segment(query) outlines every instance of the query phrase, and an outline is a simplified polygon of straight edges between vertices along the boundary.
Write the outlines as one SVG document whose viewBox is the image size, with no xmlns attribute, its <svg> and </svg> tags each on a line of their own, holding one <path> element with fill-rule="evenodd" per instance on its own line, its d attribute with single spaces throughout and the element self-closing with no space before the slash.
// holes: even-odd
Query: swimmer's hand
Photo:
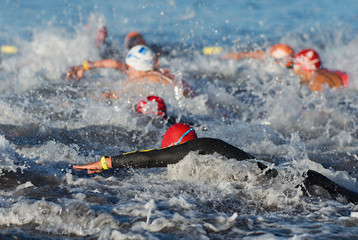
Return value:
<svg viewBox="0 0 358 240">
<path fill-rule="evenodd" d="M 84 71 L 85 71 L 83 67 L 83 65 L 77 65 L 79 66 L 70 67 L 66 75 L 66 80 L 68 80 L 73 77 L 77 76 L 76 80 L 80 80 L 84 75 Z"/>
<path fill-rule="evenodd" d="M 103 171 L 102 164 L 101 166 L 101 161 L 97 161 L 97 162 L 90 163 L 85 165 L 73 165 L 73 168 L 79 171 L 86 170 L 87 170 L 88 174 L 99 173 Z"/>
<path fill-rule="evenodd" d="M 85 165 L 73 165 L 73 168 L 80 171 L 85 170 L 87 170 L 88 174 L 97 173 L 99 173 L 103 171 L 103 170 L 107 170 L 111 168 L 112 168 L 112 158 L 107 156 L 103 156 L 100 161 L 93 162 Z"/>
</svg>

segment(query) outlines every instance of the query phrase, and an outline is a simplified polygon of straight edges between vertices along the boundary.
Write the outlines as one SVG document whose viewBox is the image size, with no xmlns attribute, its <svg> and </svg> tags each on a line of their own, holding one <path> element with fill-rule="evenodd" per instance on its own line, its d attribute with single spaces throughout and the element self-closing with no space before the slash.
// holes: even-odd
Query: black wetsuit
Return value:
<svg viewBox="0 0 358 240">
<path fill-rule="evenodd" d="M 239 161 L 250 159 L 255 159 L 255 157 L 219 139 L 207 138 L 198 138 L 181 144 L 166 148 L 131 152 L 112 157 L 112 168 L 124 168 L 128 167 L 139 168 L 144 168 L 165 167 L 169 164 L 173 164 L 177 163 L 185 157 L 190 152 L 195 151 L 203 155 L 217 153 L 228 158 L 233 158 Z M 303 183 L 296 187 L 301 187 L 303 191 L 310 191 L 310 187 L 317 185 L 328 191 L 332 197 L 337 198 L 341 195 L 345 197 L 349 201 L 358 204 L 358 194 L 341 186 L 319 173 L 309 169 L 306 174 L 307 175 Z M 277 171 L 274 169 L 270 169 L 264 173 L 273 177 L 277 177 Z M 267 168 L 263 163 L 257 162 L 259 168 L 263 170 Z"/>
<path fill-rule="evenodd" d="M 177 163 L 181 160 L 190 152 L 194 151 L 198 151 L 198 153 L 203 155 L 217 153 L 224 156 L 228 158 L 234 158 L 238 160 L 254 159 L 255 157 L 223 141 L 218 139 L 208 138 L 198 138 L 181 144 L 166 148 L 149 150 L 139 151 L 127 153 L 118 156 L 112 157 L 112 167 L 115 168 L 131 167 L 138 168 L 142 168 L 165 167 L 169 164 L 173 164 Z"/>
</svg>

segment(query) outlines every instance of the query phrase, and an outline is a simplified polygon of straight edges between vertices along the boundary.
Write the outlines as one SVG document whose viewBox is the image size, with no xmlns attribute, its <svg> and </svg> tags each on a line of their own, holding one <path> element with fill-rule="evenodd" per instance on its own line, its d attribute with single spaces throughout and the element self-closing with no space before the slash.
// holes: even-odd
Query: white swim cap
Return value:
<svg viewBox="0 0 358 240">
<path fill-rule="evenodd" d="M 155 62 L 155 55 L 151 49 L 144 45 L 138 45 L 132 48 L 131 48 L 127 55 L 126 60 L 126 64 L 138 71 L 148 71 L 153 70 Z"/>
</svg>

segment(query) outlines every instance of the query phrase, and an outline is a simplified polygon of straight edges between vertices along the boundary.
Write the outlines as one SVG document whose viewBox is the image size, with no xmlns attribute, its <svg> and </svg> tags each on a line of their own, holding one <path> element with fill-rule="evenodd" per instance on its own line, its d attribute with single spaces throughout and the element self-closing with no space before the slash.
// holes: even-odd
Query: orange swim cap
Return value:
<svg viewBox="0 0 358 240">
<path fill-rule="evenodd" d="M 144 114 L 154 115 L 162 117 L 165 119 L 167 118 L 167 110 L 166 105 L 163 99 L 157 96 L 149 96 L 145 99 L 147 100 L 142 100 L 137 104 L 135 108 L 137 112 Z"/>
<path fill-rule="evenodd" d="M 139 33 L 135 31 L 131 31 L 133 32 L 128 33 L 125 38 L 124 43 L 125 48 L 130 49 L 137 45 L 146 45 L 146 43 L 142 35 Z"/>
<path fill-rule="evenodd" d="M 164 148 L 186 142 L 190 140 L 196 139 L 197 137 L 195 130 L 188 125 L 189 124 L 180 123 L 176 123 L 168 129 L 164 135 L 161 143 L 161 147 Z"/>
<path fill-rule="evenodd" d="M 278 63 L 283 62 L 287 68 L 289 68 L 293 66 L 294 51 L 289 45 L 285 44 L 277 44 L 273 46 L 272 46 L 270 50 L 270 55 L 277 60 Z"/>
<path fill-rule="evenodd" d="M 318 54 L 315 50 L 311 49 L 305 49 L 301 51 L 295 56 L 295 62 L 294 67 L 296 68 L 300 68 L 305 71 L 311 71 L 319 69 L 321 66 L 321 62 L 320 58 Z"/>
</svg>

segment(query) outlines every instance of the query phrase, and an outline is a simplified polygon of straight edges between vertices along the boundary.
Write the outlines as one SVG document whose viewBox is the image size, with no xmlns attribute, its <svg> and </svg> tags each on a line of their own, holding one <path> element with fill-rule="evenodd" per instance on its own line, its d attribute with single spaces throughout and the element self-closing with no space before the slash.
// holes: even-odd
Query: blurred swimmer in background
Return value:
<svg viewBox="0 0 358 240">
<path fill-rule="evenodd" d="M 321 60 L 319 54 L 315 50 L 311 49 L 304 49 L 295 56 L 293 68 L 293 72 L 301 78 L 300 83 L 306 85 L 313 91 L 317 91 L 322 90 L 326 86 L 330 88 L 345 88 L 348 86 L 348 82 L 349 78 L 347 73 L 335 70 L 329 70 L 321 67 Z"/>
<path fill-rule="evenodd" d="M 176 81 L 175 77 L 169 72 L 161 70 L 155 67 L 156 61 L 156 57 L 153 51 L 148 47 L 144 45 L 137 45 L 128 52 L 125 63 L 112 59 L 107 59 L 91 62 L 86 60 L 83 64 L 76 66 L 70 67 L 65 78 L 68 80 L 73 77 L 76 77 L 76 80 L 80 80 L 84 75 L 85 71 L 97 68 L 105 68 L 116 69 L 126 74 L 128 78 L 126 85 L 127 86 L 134 83 L 138 85 L 148 83 L 170 85 L 174 87 L 180 87 L 184 96 L 187 97 L 193 97 L 196 95 L 193 89 L 184 80 Z M 115 98 L 119 98 L 118 93 L 114 93 L 112 97 Z"/>
<path fill-rule="evenodd" d="M 268 56 L 272 57 L 273 58 L 280 64 L 288 68 L 292 68 L 293 66 L 294 51 L 293 48 L 286 44 L 280 43 L 275 45 L 274 45 L 267 51 L 269 52 L 259 50 L 255 51 L 244 51 L 236 53 L 232 52 L 230 52 L 221 57 L 223 58 L 221 59 L 226 59 L 239 60 L 247 58 L 256 59 L 262 59 Z"/>
</svg>

